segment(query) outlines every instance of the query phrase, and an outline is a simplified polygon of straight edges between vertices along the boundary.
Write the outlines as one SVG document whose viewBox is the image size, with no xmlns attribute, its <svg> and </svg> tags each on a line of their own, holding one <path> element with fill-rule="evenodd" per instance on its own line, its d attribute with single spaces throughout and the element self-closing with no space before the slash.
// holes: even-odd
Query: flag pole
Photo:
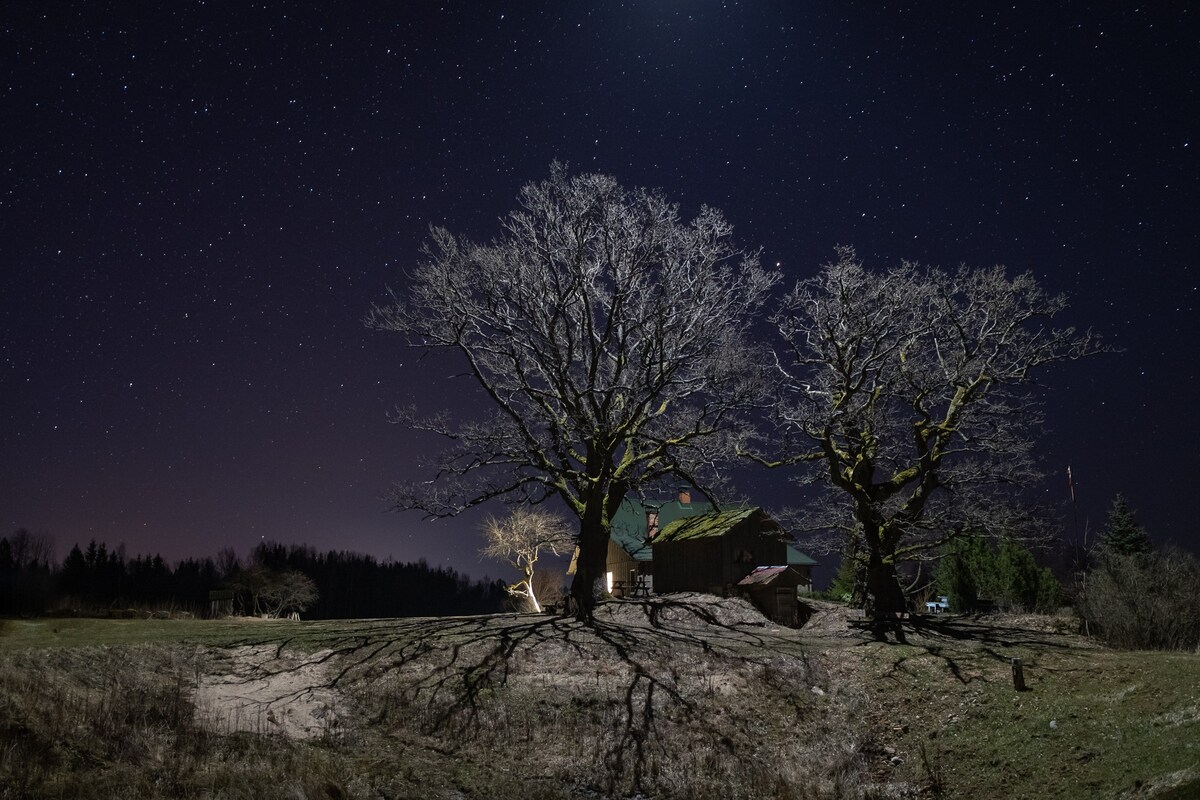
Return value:
<svg viewBox="0 0 1200 800">
<path fill-rule="evenodd" d="M 1082 571 L 1086 565 L 1084 560 L 1085 556 L 1085 546 L 1080 538 L 1078 522 L 1078 516 L 1075 487 L 1071 468 L 1069 464 L 1066 471 L 1070 497 L 1072 505 L 1073 517 L 1073 538 L 1075 542 L 1077 566 L 1078 570 Z"/>
</svg>

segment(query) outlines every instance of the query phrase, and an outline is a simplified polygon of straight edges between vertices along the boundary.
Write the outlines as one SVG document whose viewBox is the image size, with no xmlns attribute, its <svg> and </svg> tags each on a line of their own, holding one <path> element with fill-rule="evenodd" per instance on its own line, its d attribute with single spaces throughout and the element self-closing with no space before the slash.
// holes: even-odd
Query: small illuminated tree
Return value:
<svg viewBox="0 0 1200 800">
<path fill-rule="evenodd" d="M 318 601 L 318 593 L 315 582 L 305 574 L 292 570 L 281 571 L 269 570 L 267 574 L 267 580 L 258 593 L 257 598 L 263 605 L 264 610 L 272 617 L 281 617 L 286 612 L 297 611 L 305 611 Z"/>
<path fill-rule="evenodd" d="M 489 517 L 483 527 L 488 545 L 480 551 L 482 556 L 506 561 L 523 572 L 523 579 L 506 588 L 511 595 L 525 599 L 533 612 L 540 613 L 542 609 L 534 588 L 535 565 L 543 551 L 558 557 L 574 545 L 574 533 L 568 522 L 560 516 L 548 512 L 527 507 L 518 507 L 505 519 Z"/>
</svg>

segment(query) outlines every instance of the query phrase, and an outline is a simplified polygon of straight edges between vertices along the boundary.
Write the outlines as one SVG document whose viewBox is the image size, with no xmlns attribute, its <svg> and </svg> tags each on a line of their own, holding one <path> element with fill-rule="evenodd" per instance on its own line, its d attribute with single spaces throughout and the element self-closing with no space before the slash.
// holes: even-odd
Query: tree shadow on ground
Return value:
<svg viewBox="0 0 1200 800">
<path fill-rule="evenodd" d="M 567 724 L 565 733 L 599 743 L 605 785 L 594 787 L 606 793 L 650 791 L 660 764 L 676 756 L 679 730 L 690 730 L 719 742 L 730 762 L 753 758 L 747 747 L 754 737 L 726 736 L 727 718 L 718 733 L 712 714 L 720 700 L 718 687 L 703 684 L 706 675 L 714 683 L 727 673 L 752 674 L 778 711 L 800 718 L 810 698 L 807 681 L 814 671 L 795 631 L 736 614 L 710 601 L 658 597 L 603 604 L 590 624 L 563 617 L 518 615 L 309 623 L 303 630 L 249 637 L 232 645 L 269 649 L 275 657 L 249 666 L 238 679 L 249 683 L 303 668 L 320 667 L 321 681 L 290 690 L 292 694 L 333 689 L 363 699 L 357 711 L 373 726 L 401 725 L 416 728 L 438 752 L 455 755 L 509 722 L 505 704 L 515 690 L 532 689 L 557 695 L 544 706 L 578 703 L 574 711 L 596 729 L 581 732 Z"/>
<path fill-rule="evenodd" d="M 1012 659 L 1032 652 L 1043 655 L 1056 653 L 1065 654 L 1089 651 L 1093 646 L 1073 636 L 1056 635 L 1048 631 L 1022 626 L 1002 617 L 987 617 L 956 615 L 915 615 L 904 619 L 855 621 L 850 624 L 857 636 L 859 646 L 874 643 L 911 648 L 939 659 L 958 682 L 965 685 L 983 677 L 980 669 L 970 670 L 965 668 L 968 662 L 977 668 L 983 663 L 1011 665 Z M 912 659 L 912 654 L 906 652 L 897 656 L 891 666 L 891 672 L 901 671 Z"/>
</svg>

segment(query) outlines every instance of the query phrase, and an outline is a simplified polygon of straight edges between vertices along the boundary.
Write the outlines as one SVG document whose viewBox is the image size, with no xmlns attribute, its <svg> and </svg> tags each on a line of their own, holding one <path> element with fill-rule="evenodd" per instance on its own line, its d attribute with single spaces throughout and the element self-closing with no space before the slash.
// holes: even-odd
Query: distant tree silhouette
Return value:
<svg viewBox="0 0 1200 800">
<path fill-rule="evenodd" d="M 236 589 L 243 612 L 253 612 L 257 600 L 260 611 L 275 614 L 304 609 L 308 618 L 335 618 L 479 614 L 500 611 L 506 594 L 502 581 L 473 581 L 446 567 L 432 567 L 423 561 L 413 564 L 383 562 L 366 555 L 337 551 L 320 554 L 310 547 L 262 543 L 251 552 L 244 568 L 232 551 L 220 551 L 221 568 L 213 558 L 187 558 L 172 568 L 160 554 L 139 554 L 128 560 L 121 545 L 111 550 L 105 541 L 90 541 L 85 548 L 75 543 L 59 566 L 29 556 L 46 550 L 28 547 L 29 540 L 18 537 L 22 561 L 16 560 L 10 536 L 0 538 L 0 614 L 38 614 L 58 606 L 86 612 L 131 607 L 188 611 L 197 615 L 208 612 L 210 591 L 224 587 Z"/>
</svg>

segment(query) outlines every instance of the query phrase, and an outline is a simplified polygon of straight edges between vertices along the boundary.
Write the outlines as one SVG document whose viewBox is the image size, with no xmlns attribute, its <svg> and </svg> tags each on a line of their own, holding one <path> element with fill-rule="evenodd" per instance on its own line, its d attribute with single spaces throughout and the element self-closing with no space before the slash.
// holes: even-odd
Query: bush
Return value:
<svg viewBox="0 0 1200 800">
<path fill-rule="evenodd" d="M 940 594 L 948 595 L 952 611 L 970 611 L 979 607 L 981 598 L 986 598 L 998 607 L 1026 611 L 1054 611 L 1062 602 L 1061 586 L 1048 568 L 1038 566 L 1031 552 L 1025 546 L 1004 537 L 995 546 L 981 536 L 967 536 L 952 542 L 944 552 L 936 574 L 936 583 Z"/>
<path fill-rule="evenodd" d="M 1160 552 L 1124 555 L 1110 551 L 1102 555 L 1098 566 L 1086 576 L 1077 604 L 1077 609 L 1089 632 L 1098 636 L 1111 646 L 1123 649 L 1190 650 L 1200 646 L 1200 561 L 1190 554 L 1176 549 L 1169 549 Z"/>
</svg>

